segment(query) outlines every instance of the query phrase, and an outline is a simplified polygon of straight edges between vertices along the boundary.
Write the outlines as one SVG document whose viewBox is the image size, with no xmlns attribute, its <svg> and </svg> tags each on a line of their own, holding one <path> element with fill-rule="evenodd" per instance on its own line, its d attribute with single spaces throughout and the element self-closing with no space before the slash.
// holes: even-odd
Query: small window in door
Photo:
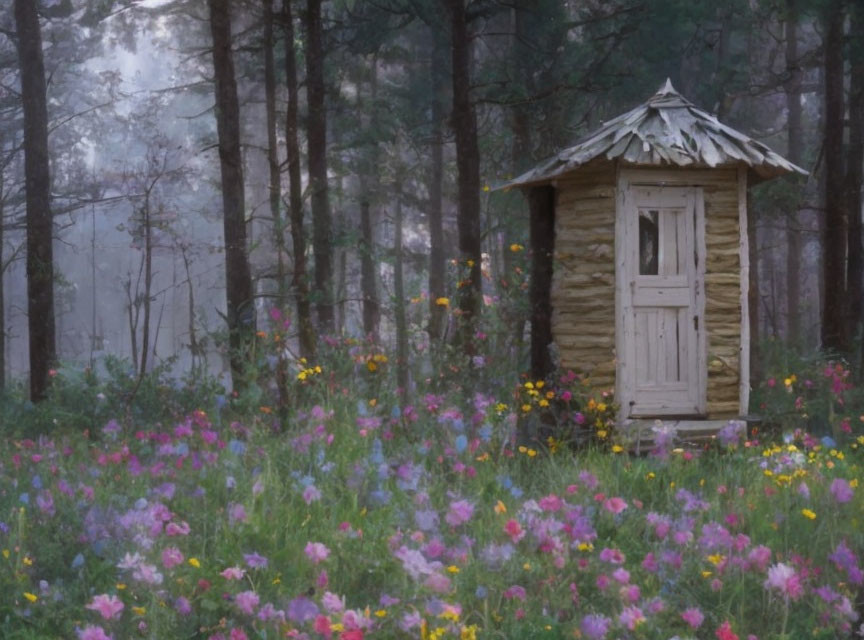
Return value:
<svg viewBox="0 0 864 640">
<path fill-rule="evenodd" d="M 659 212 L 655 210 L 639 210 L 639 275 L 658 275 L 659 259 Z"/>
</svg>

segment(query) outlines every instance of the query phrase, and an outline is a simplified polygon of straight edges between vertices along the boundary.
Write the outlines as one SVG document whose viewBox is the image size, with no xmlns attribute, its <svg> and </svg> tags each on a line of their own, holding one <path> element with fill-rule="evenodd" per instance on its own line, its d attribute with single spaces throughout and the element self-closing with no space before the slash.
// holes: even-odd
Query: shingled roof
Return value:
<svg viewBox="0 0 864 640">
<path fill-rule="evenodd" d="M 759 178 L 766 179 L 792 172 L 807 175 L 806 171 L 786 160 L 763 144 L 719 122 L 716 117 L 698 108 L 678 93 L 667 78 L 665 85 L 648 101 L 632 110 L 605 123 L 601 128 L 529 171 L 506 184 L 502 187 L 525 186 L 547 183 L 594 160 L 618 161 L 631 166 L 677 166 L 683 168 L 723 168 L 743 166 L 751 168 Z"/>
</svg>

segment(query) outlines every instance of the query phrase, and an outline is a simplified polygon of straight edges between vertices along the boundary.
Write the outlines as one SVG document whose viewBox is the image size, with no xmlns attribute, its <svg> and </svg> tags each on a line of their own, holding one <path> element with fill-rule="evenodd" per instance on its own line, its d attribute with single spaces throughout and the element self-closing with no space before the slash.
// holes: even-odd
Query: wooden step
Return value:
<svg viewBox="0 0 864 640">
<path fill-rule="evenodd" d="M 714 439 L 717 433 L 728 424 L 731 420 L 704 420 L 694 419 L 678 420 L 673 419 L 659 421 L 664 426 L 674 428 L 676 432 L 675 442 L 677 446 L 700 447 Z M 629 445 L 629 450 L 637 455 L 649 452 L 654 448 L 654 428 L 658 420 L 640 419 L 623 420 L 618 426 L 618 432 Z M 742 423 L 747 428 L 747 420 L 735 420 Z"/>
</svg>

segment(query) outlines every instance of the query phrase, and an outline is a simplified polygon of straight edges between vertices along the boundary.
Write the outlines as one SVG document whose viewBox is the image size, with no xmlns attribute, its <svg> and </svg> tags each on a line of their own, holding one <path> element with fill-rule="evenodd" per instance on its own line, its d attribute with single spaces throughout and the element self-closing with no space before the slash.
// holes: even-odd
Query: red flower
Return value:
<svg viewBox="0 0 864 640">
<path fill-rule="evenodd" d="M 729 621 L 724 621 L 722 625 L 717 629 L 715 633 L 718 640 L 739 640 L 739 636 L 732 631 Z"/>
</svg>

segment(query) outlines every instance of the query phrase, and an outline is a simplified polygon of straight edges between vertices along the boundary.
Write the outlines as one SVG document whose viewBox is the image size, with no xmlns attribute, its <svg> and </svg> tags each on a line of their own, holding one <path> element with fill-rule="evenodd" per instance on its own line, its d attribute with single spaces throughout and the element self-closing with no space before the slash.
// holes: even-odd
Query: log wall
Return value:
<svg viewBox="0 0 864 640">
<path fill-rule="evenodd" d="M 585 168 L 557 181 L 555 265 L 552 287 L 552 330 L 562 369 L 588 374 L 595 390 L 612 390 L 615 384 L 615 194 L 616 176 L 614 166 L 609 164 L 595 168 Z M 713 170 L 661 171 L 664 183 L 703 187 L 706 233 L 705 318 L 708 354 L 707 403 L 708 419 L 735 418 L 739 413 L 739 353 L 741 337 L 741 318 L 738 187 L 736 170 Z"/>
</svg>

